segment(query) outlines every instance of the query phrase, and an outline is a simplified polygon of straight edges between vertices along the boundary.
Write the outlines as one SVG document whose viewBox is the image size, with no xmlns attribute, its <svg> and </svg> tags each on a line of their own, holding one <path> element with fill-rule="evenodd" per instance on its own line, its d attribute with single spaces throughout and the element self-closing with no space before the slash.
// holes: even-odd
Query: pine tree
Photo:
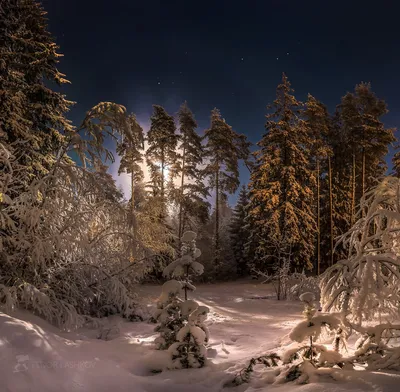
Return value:
<svg viewBox="0 0 400 392">
<path fill-rule="evenodd" d="M 246 222 L 247 214 L 247 206 L 249 202 L 246 187 L 242 186 L 239 194 L 237 203 L 234 209 L 229 229 L 230 233 L 231 245 L 232 248 L 236 266 L 236 271 L 239 276 L 244 276 L 248 271 L 249 260 L 247 251 L 246 250 L 246 245 L 249 240 L 249 227 Z"/>
<path fill-rule="evenodd" d="M 179 158 L 171 170 L 171 177 L 179 177 L 179 181 L 180 185 L 178 189 L 173 188 L 173 199 L 178 206 L 178 237 L 181 238 L 185 229 L 191 228 L 189 218 L 193 218 L 203 223 L 207 220 L 209 204 L 205 199 L 209 194 L 208 190 L 203 180 L 203 174 L 201 169 L 204 153 L 201 136 L 196 133 L 197 124 L 190 109 L 185 102 L 180 108 L 178 115 L 180 132 L 179 139 Z M 177 249 L 181 248 L 180 242 Z"/>
<path fill-rule="evenodd" d="M 329 178 L 331 174 L 329 170 L 329 161 L 331 158 L 331 149 L 329 148 L 327 139 L 331 129 L 331 120 L 326 107 L 309 93 L 304 114 L 311 142 L 310 157 L 310 169 L 315 172 L 316 184 L 314 191 L 317 230 L 316 249 L 316 271 L 319 276 L 321 269 L 321 236 L 322 232 L 321 223 L 321 204 L 330 207 L 330 203 L 321 203 L 321 199 L 323 187 L 324 179 L 328 179 L 329 184 Z M 324 216 L 331 217 L 326 208 L 322 212 Z M 327 188 L 329 193 L 329 186 Z"/>
<path fill-rule="evenodd" d="M 25 166 L 26 183 L 30 183 L 35 176 L 42 176 L 47 173 L 55 160 L 54 153 L 64 144 L 64 138 L 72 135 L 73 129 L 65 115 L 72 103 L 66 100 L 64 95 L 51 89 L 47 82 L 53 82 L 59 85 L 69 83 L 57 69 L 58 62 L 61 55 L 57 53 L 58 48 L 47 29 L 46 14 L 39 3 L 33 0 L 3 0 L 0 7 L 0 77 L 0 141 L 10 144 L 17 143 L 19 163 Z"/>
<path fill-rule="evenodd" d="M 130 222 L 132 229 L 132 237 L 135 241 L 137 230 L 137 223 L 135 211 L 135 188 L 137 184 L 141 183 L 144 178 L 144 174 L 141 165 L 143 161 L 144 137 L 142 128 L 138 123 L 135 116 L 132 114 L 127 118 L 132 132 L 132 139 L 123 138 L 117 145 L 117 153 L 120 157 L 120 165 L 117 174 L 126 173 L 130 174 L 131 184 L 131 198 L 129 206 L 130 216 Z M 134 242 L 132 245 L 132 249 L 138 246 Z M 132 258 L 134 252 L 132 252 Z"/>
<path fill-rule="evenodd" d="M 328 155 L 327 182 L 324 182 L 325 189 L 322 196 L 326 199 L 325 205 L 329 205 L 329 222 L 328 219 L 328 214 L 325 213 L 322 222 L 324 229 L 323 242 L 324 256 L 330 256 L 326 258 L 326 264 L 333 265 L 336 260 L 342 258 L 343 248 L 338 248 L 334 249 L 337 238 L 347 230 L 350 226 L 355 213 L 355 188 L 354 165 L 354 158 L 351 144 L 344 130 L 338 109 L 333 117 L 332 126 L 326 140 L 332 153 Z"/>
<path fill-rule="evenodd" d="M 385 102 L 375 96 L 369 83 L 361 83 L 356 85 L 354 93 L 348 93 L 342 98 L 342 102 L 338 107 L 338 113 L 342 132 L 351 151 L 346 160 L 347 164 L 351 169 L 352 185 L 355 200 L 352 204 L 353 208 L 355 209 L 364 193 L 375 185 L 375 181 L 383 176 L 387 168 L 385 160 L 385 157 L 388 152 L 388 146 L 395 141 L 393 133 L 395 130 L 386 128 L 380 118 L 388 112 Z M 354 223 L 354 217 L 350 220 Z"/>
<path fill-rule="evenodd" d="M 211 113 L 211 127 L 205 131 L 206 144 L 205 149 L 208 162 L 204 170 L 205 175 L 209 176 L 210 184 L 210 188 L 214 190 L 215 194 L 215 216 L 214 247 L 214 264 L 217 269 L 221 261 L 220 252 L 220 226 L 219 215 L 220 199 L 226 197 L 227 193 L 232 194 L 236 191 L 240 184 L 239 177 L 239 159 L 246 159 L 249 154 L 248 149 L 248 144 L 245 140 L 245 136 L 237 134 L 225 121 L 222 117 L 219 110 L 215 108 Z"/>
<path fill-rule="evenodd" d="M 257 236 L 253 233 L 252 238 L 262 238 L 256 249 L 258 255 L 261 259 L 265 269 L 270 264 L 280 259 L 279 254 L 291 254 L 293 263 L 298 266 L 312 268 L 312 259 L 315 249 L 314 241 L 316 228 L 314 213 L 312 209 L 314 200 L 315 178 L 314 172 L 310 168 L 310 153 L 309 148 L 311 141 L 306 122 L 300 118 L 299 110 L 301 105 L 292 94 L 290 83 L 283 73 L 282 82 L 277 88 L 277 98 L 269 108 L 275 110 L 266 116 L 266 132 L 258 145 L 261 149 L 256 152 L 256 162 L 251 176 L 250 189 L 250 207 L 249 212 L 252 223 L 252 230 L 257 232 Z"/>
<path fill-rule="evenodd" d="M 168 114 L 163 107 L 157 105 L 153 105 L 154 112 L 151 118 L 151 125 L 147 137 L 148 147 L 146 153 L 146 158 L 147 164 L 150 170 L 151 182 L 151 188 L 154 196 L 160 200 L 163 209 L 161 218 L 164 219 L 166 215 L 166 207 L 167 203 L 166 190 L 167 170 L 177 161 L 177 154 L 176 149 L 178 140 L 178 136 L 176 132 L 176 128 L 173 117 Z"/>
<path fill-rule="evenodd" d="M 335 239 L 347 232 L 356 220 L 356 212 L 362 196 L 383 176 L 386 170 L 385 157 L 388 151 L 388 146 L 394 141 L 393 130 L 385 128 L 380 118 L 387 113 L 386 103 L 375 96 L 371 89 L 370 84 L 362 83 L 355 87 L 354 93 L 347 93 L 343 98 L 337 108 L 333 129 L 329 142 L 333 150 L 332 166 L 333 231 Z M 337 248 L 335 253 L 339 260 L 346 256 L 344 248 Z"/>
<path fill-rule="evenodd" d="M 144 148 L 144 140 L 143 129 L 138 123 L 134 115 L 130 115 L 128 120 L 131 126 L 133 138 L 132 140 L 124 139 L 117 145 L 117 153 L 120 157 L 120 165 L 117 174 L 126 173 L 130 174 L 131 180 L 131 202 L 132 214 L 135 207 L 135 201 L 134 197 L 135 191 L 135 185 L 141 182 L 144 178 L 144 174 L 142 168 L 143 156 L 142 151 Z"/>
</svg>

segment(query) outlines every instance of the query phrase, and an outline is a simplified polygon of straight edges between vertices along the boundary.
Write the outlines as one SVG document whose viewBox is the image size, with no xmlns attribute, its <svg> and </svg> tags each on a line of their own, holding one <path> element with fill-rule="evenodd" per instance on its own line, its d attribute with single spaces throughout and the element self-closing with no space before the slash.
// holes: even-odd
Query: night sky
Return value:
<svg viewBox="0 0 400 392">
<path fill-rule="evenodd" d="M 62 88 L 69 100 L 78 101 L 69 116 L 76 126 L 82 119 L 86 110 L 101 101 L 112 101 L 122 104 L 135 113 L 145 128 L 152 110 L 151 104 L 161 104 L 172 114 L 176 113 L 181 103 L 186 100 L 195 115 L 201 132 L 208 127 L 210 110 L 217 106 L 226 120 L 236 131 L 246 134 L 253 143 L 259 141 L 264 131 L 266 105 L 274 99 L 276 87 L 283 71 L 287 74 L 298 99 L 305 100 L 309 92 L 327 105 L 331 113 L 342 96 L 361 81 L 371 82 L 373 91 L 388 103 L 390 112 L 385 118 L 386 126 L 397 127 L 400 113 L 400 6 L 394 1 L 343 1 L 267 0 L 263 1 L 221 0 L 210 1 L 58 0 L 44 0 L 43 4 L 48 13 L 50 30 L 64 55 L 59 68 L 73 84 Z M 248 173 L 242 169 L 242 182 L 248 181 Z"/>
</svg>

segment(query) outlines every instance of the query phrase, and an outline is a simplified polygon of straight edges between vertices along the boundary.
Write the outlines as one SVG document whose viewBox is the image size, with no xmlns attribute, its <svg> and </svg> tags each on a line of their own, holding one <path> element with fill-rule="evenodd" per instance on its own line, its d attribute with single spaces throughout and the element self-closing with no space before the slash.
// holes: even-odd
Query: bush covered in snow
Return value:
<svg viewBox="0 0 400 392">
<path fill-rule="evenodd" d="M 393 177 L 387 177 L 375 189 L 369 192 L 363 197 L 358 215 L 359 219 L 350 230 L 341 237 L 339 241 L 348 251 L 348 258 L 340 261 L 325 272 L 321 280 L 322 302 L 325 312 L 334 309 L 348 313 L 350 318 L 358 323 L 378 317 L 386 317 L 397 318 L 399 314 L 400 292 L 399 288 L 400 274 L 400 180 Z"/>
<path fill-rule="evenodd" d="M 301 295 L 306 292 L 310 292 L 314 294 L 317 301 L 321 300 L 320 299 L 320 289 L 319 285 L 320 277 L 318 276 L 307 276 L 304 271 L 301 273 L 293 273 L 290 277 L 290 286 L 288 292 L 288 298 L 291 300 L 300 300 Z"/>
<path fill-rule="evenodd" d="M 112 160 L 112 155 L 102 144 L 105 136 L 117 141 L 121 138 L 132 139 L 135 119 L 127 114 L 123 106 L 105 102 L 91 108 L 79 129 L 70 129 L 64 134 L 58 134 L 60 145 L 59 150 L 46 153 L 46 167 L 34 171 L 29 164 L 19 158 L 24 155 L 24 142 L 10 144 L 0 136 L 0 300 L 9 312 L 15 307 L 23 307 L 64 328 L 71 328 L 81 325 L 91 316 L 99 317 L 118 312 L 128 318 L 134 319 L 140 311 L 132 287 L 146 272 L 151 265 L 153 251 L 158 251 L 165 237 L 164 229 L 148 221 L 142 213 L 137 213 L 135 236 L 132 235 L 132 220 L 113 179 L 102 162 L 104 155 Z M 82 165 L 77 165 L 69 156 L 73 152 L 82 158 Z"/>
</svg>

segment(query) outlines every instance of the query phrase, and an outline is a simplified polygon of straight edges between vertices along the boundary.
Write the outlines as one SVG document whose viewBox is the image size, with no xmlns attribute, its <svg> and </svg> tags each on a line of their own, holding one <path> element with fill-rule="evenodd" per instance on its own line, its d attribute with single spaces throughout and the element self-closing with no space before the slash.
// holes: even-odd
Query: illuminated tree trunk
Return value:
<svg viewBox="0 0 400 392">
<path fill-rule="evenodd" d="M 181 185 L 181 196 L 179 208 L 179 216 L 178 235 L 179 239 L 178 246 L 178 254 L 180 257 L 182 243 L 181 238 L 183 234 L 183 209 L 184 189 L 185 165 L 185 149 L 183 150 L 182 159 L 182 164 Z"/>
<path fill-rule="evenodd" d="M 355 218 L 355 207 L 356 189 L 356 179 L 355 181 L 356 173 L 356 165 L 355 154 L 353 154 L 352 173 L 352 194 L 351 213 L 351 227 L 353 226 Z"/>
<path fill-rule="evenodd" d="M 318 157 L 317 160 L 317 273 L 319 276 L 320 272 L 320 263 L 321 259 L 320 244 L 321 240 L 320 225 L 320 165 Z"/>
<path fill-rule="evenodd" d="M 215 203 L 216 201 L 215 210 L 215 245 L 214 262 L 215 266 L 219 266 L 219 261 L 220 263 L 219 256 L 220 258 L 219 252 L 220 254 L 219 233 L 219 167 L 216 173 L 216 179 L 215 184 L 216 192 L 216 196 Z"/>
<path fill-rule="evenodd" d="M 334 243 L 333 226 L 334 228 L 333 221 L 333 206 L 332 185 L 332 175 L 331 158 L 332 157 L 328 156 L 328 168 L 329 176 L 328 174 L 329 180 L 329 197 L 330 203 L 329 201 L 330 215 L 330 265 L 333 265 L 334 253 Z"/>
</svg>

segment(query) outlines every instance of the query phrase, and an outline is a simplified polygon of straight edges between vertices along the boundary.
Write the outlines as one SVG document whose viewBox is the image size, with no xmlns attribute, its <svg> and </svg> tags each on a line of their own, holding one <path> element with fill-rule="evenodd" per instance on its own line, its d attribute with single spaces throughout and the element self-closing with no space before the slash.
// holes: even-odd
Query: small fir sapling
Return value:
<svg viewBox="0 0 400 392">
<path fill-rule="evenodd" d="M 304 304 L 304 309 L 303 313 L 305 319 L 297 324 L 292 330 L 289 335 L 290 340 L 301 344 L 288 349 L 283 355 L 282 360 L 284 364 L 292 363 L 298 360 L 301 361 L 292 365 L 286 372 L 282 373 L 280 379 L 285 378 L 285 381 L 292 381 L 296 380 L 297 383 L 306 383 L 311 381 L 315 376 L 317 367 L 332 367 L 336 365 L 343 367 L 345 363 L 340 353 L 328 349 L 323 345 L 315 344 L 325 330 L 329 334 L 335 334 L 335 340 L 337 337 L 337 331 L 343 330 L 342 324 L 338 314 L 327 314 L 321 313 L 316 315 L 315 296 L 311 291 L 301 294 L 300 299 Z"/>
<path fill-rule="evenodd" d="M 203 273 L 203 266 L 195 260 L 202 253 L 196 247 L 196 233 L 189 231 L 183 234 L 182 238 L 181 257 L 174 261 L 164 269 L 163 276 L 170 276 L 181 279 L 181 281 L 173 280 L 166 282 L 163 287 L 163 291 L 158 304 L 158 310 L 155 317 L 161 324 L 155 329 L 162 334 L 156 341 L 158 348 L 167 349 L 171 355 L 171 359 L 167 366 L 169 369 L 196 368 L 204 366 L 206 362 L 206 345 L 209 339 L 209 331 L 205 323 L 209 309 L 205 306 L 199 306 L 196 301 L 187 299 L 187 291 L 196 289 L 190 281 L 191 275 L 199 275 Z M 177 297 L 183 288 L 185 295 L 185 302 Z"/>
<path fill-rule="evenodd" d="M 166 282 L 165 282 L 162 288 L 162 293 L 157 304 L 157 309 L 154 315 L 155 320 L 161 323 L 155 327 L 154 331 L 160 333 L 160 336 L 155 339 L 156 348 L 162 350 L 168 349 L 176 340 L 176 333 L 184 326 L 181 307 L 182 301 L 178 296 L 182 289 L 182 284 L 176 280 L 171 280 Z"/>
<path fill-rule="evenodd" d="M 200 249 L 196 248 L 196 239 L 197 235 L 192 231 L 186 231 L 181 238 L 182 245 L 181 250 L 181 256 L 170 264 L 164 269 L 163 274 L 166 277 L 170 277 L 176 278 L 182 281 L 185 296 L 185 300 L 187 300 L 187 296 L 188 290 L 193 291 L 195 288 L 190 279 L 191 275 L 201 275 L 204 271 L 203 265 L 194 260 L 199 257 L 200 257 L 201 253 Z"/>
<path fill-rule="evenodd" d="M 192 368 L 199 368 L 205 366 L 207 350 L 206 346 L 209 336 L 207 327 L 205 327 L 204 322 L 210 309 L 204 306 L 200 306 L 190 314 L 187 324 L 177 333 L 177 342 L 170 346 L 169 351 L 171 354 L 171 362 L 168 367 L 171 369 Z"/>
<path fill-rule="evenodd" d="M 256 364 L 261 364 L 268 368 L 271 367 L 279 367 L 278 370 L 279 375 L 276 380 L 275 383 L 294 381 L 298 383 L 306 383 L 312 381 L 317 374 L 317 369 L 322 366 L 327 367 L 332 367 L 336 365 L 343 367 L 348 361 L 343 359 L 340 353 L 330 350 L 326 347 L 315 343 L 325 329 L 328 333 L 338 331 L 341 326 L 341 321 L 336 314 L 316 314 L 315 299 L 315 295 L 309 291 L 301 295 L 300 299 L 304 304 L 304 313 L 305 319 L 297 324 L 290 333 L 289 337 L 294 343 L 280 356 L 273 353 L 250 359 L 250 364 L 238 373 L 233 381 L 233 385 L 239 385 L 245 382 L 248 382 Z M 284 368 L 288 365 L 292 366 Z"/>
</svg>

